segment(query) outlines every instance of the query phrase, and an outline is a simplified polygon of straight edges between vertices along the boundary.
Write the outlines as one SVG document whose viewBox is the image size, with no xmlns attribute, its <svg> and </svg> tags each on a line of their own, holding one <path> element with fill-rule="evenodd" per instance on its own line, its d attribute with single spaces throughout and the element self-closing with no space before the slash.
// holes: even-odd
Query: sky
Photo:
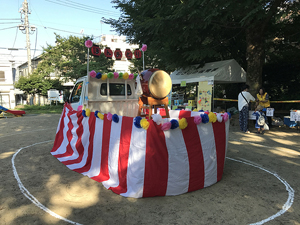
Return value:
<svg viewBox="0 0 300 225">
<path fill-rule="evenodd" d="M 86 35 L 87 36 L 94 35 L 96 41 L 100 40 L 101 34 L 117 34 L 111 26 L 100 22 L 103 17 L 117 19 L 120 15 L 120 11 L 114 8 L 110 0 L 47 0 L 27 0 L 31 14 L 28 15 L 30 25 L 38 28 L 30 36 L 31 59 L 32 58 L 42 53 L 42 47 L 46 47 L 48 44 L 55 45 L 55 37 L 54 32 L 64 37 L 67 37 L 71 35 L 78 36 Z M 27 55 L 26 46 L 26 34 L 21 31 L 16 27 L 21 24 L 22 25 L 20 9 L 24 0 L 0 0 L 0 54 L 4 54 L 11 58 L 17 62 L 26 60 Z M 17 51 L 8 51 L 7 48 L 15 48 L 20 49 Z"/>
</svg>

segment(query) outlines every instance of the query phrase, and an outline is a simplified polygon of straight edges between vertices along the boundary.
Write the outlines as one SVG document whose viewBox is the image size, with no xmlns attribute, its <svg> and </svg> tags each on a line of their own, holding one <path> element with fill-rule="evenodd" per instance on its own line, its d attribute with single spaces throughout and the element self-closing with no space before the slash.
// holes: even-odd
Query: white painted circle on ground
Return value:
<svg viewBox="0 0 300 225">
<path fill-rule="evenodd" d="M 260 225 L 270 221 L 280 216 L 286 212 L 291 206 L 293 204 L 294 198 L 294 191 L 292 187 L 282 178 L 277 174 L 266 169 L 259 165 L 255 164 L 254 163 L 244 159 L 242 160 L 234 159 L 229 157 L 225 157 L 228 159 L 233 161 L 242 163 L 262 170 L 276 177 L 280 182 L 284 184 L 289 195 L 287 200 L 280 211 L 273 215 L 261 221 L 254 223 L 250 224 L 253 225 Z M 17 172 L 14 161 L 18 153 L 22 150 L 33 146 L 50 142 L 53 142 L 53 140 L 48 140 L 50 141 L 46 141 L 33 144 L 19 149 L 13 156 L 11 162 L 12 160 L 12 166 L 14 175 L 20 189 L 24 196 L 27 198 L 38 207 L 48 213 L 54 217 L 75 225 L 82 225 L 82 224 L 69 220 L 55 213 L 42 204 L 25 188 L 20 179 Z"/>
</svg>

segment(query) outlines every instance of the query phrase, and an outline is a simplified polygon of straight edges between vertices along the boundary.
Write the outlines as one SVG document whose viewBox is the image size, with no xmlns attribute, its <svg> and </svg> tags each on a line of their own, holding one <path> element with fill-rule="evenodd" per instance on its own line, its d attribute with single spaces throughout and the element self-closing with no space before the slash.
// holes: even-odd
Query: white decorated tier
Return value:
<svg viewBox="0 0 300 225">
<path fill-rule="evenodd" d="M 90 112 L 74 110 L 66 103 L 60 119 L 54 144 L 51 154 L 70 169 L 89 177 L 94 180 L 102 183 L 107 189 L 111 189 L 115 193 L 127 197 L 139 198 L 144 197 L 178 195 L 207 187 L 221 180 L 223 172 L 228 140 L 229 126 L 228 114 L 216 113 L 170 110 L 170 118 L 163 119 L 157 114 L 150 120 L 140 118 Z"/>
</svg>

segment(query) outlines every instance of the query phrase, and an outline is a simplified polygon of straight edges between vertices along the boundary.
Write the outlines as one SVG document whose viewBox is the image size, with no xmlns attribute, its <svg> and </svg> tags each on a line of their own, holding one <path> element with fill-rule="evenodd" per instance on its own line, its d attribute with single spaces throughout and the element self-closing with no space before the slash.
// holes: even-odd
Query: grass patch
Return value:
<svg viewBox="0 0 300 225">
<path fill-rule="evenodd" d="M 57 105 L 43 105 L 45 106 L 37 105 L 24 105 L 24 107 L 18 109 L 23 110 L 27 113 L 25 114 L 61 114 L 63 109 L 63 104 L 59 104 Z"/>
</svg>

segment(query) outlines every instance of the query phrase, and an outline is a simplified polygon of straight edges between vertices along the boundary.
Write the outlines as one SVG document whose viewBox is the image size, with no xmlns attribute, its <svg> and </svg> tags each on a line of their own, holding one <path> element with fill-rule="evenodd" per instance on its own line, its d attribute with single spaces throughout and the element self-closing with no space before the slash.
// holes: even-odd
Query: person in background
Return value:
<svg viewBox="0 0 300 225">
<path fill-rule="evenodd" d="M 241 131 L 245 132 L 246 133 L 250 133 L 250 131 L 248 129 L 249 108 L 249 106 L 250 100 L 255 101 L 255 98 L 248 92 L 249 90 L 249 85 L 246 84 L 241 87 L 242 91 L 239 93 L 238 98 L 239 117 L 239 123 Z"/>
<path fill-rule="evenodd" d="M 264 106 L 258 105 L 256 108 L 254 113 L 252 114 L 256 116 L 256 120 L 255 127 L 256 128 L 258 129 L 257 133 L 260 134 L 264 134 L 265 130 L 266 116 L 264 112 L 262 112 L 266 109 L 262 107 Z"/>
<path fill-rule="evenodd" d="M 259 90 L 259 92 L 256 97 L 256 106 L 260 105 L 261 106 L 264 108 L 269 108 L 270 106 L 269 96 L 268 94 L 262 86 Z M 269 117 L 267 119 L 269 127 L 271 127 L 272 119 L 273 118 Z"/>
</svg>

